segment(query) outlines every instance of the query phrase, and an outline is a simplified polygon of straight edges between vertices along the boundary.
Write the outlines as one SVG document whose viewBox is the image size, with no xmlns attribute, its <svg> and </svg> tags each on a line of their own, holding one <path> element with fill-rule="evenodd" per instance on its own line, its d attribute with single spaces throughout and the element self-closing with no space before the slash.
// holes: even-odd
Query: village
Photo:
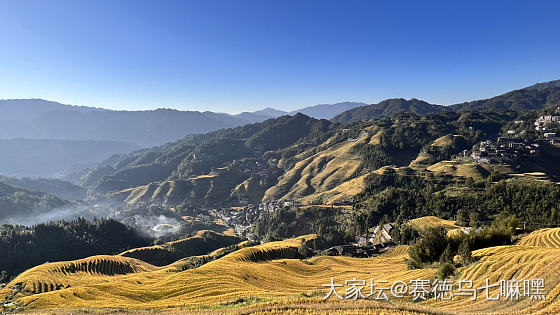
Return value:
<svg viewBox="0 0 560 315">
<path fill-rule="evenodd" d="M 556 115 L 543 115 L 536 119 L 534 123 L 535 129 L 539 134 L 539 139 L 531 140 L 524 138 L 525 132 L 524 130 L 518 133 L 512 129 L 506 131 L 507 136 L 498 137 L 497 141 L 487 140 L 482 142 L 474 146 L 470 155 L 475 163 L 488 164 L 515 164 L 525 162 L 535 157 L 540 156 L 544 147 L 560 143 L 560 138 L 556 132 L 550 132 L 560 126 L 560 116 Z M 522 121 L 515 121 L 516 126 L 524 122 Z M 560 107 L 555 111 L 560 113 Z"/>
</svg>

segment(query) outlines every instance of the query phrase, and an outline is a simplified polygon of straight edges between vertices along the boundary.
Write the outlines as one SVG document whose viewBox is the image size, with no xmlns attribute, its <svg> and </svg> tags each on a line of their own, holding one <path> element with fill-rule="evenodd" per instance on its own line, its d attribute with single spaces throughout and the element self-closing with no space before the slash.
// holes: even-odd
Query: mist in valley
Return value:
<svg viewBox="0 0 560 315">
<path fill-rule="evenodd" d="M 66 206 L 31 214 L 11 216 L 1 220 L 0 225 L 4 224 L 30 226 L 55 221 L 71 221 L 79 218 L 83 218 L 89 221 L 106 218 L 114 219 L 133 228 L 140 234 L 146 237 L 155 238 L 174 235 L 181 231 L 180 219 L 176 217 L 159 213 L 155 213 L 148 207 L 130 207 L 121 202 L 103 200 L 105 201 L 78 201 Z"/>
</svg>

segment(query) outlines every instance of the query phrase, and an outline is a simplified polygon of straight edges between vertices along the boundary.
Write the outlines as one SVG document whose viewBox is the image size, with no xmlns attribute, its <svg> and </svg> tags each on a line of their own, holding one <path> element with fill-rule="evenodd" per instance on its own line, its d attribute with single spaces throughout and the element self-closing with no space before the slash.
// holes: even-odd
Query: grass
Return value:
<svg viewBox="0 0 560 315">
<path fill-rule="evenodd" d="M 197 268 L 176 273 L 169 273 L 163 268 L 147 267 L 145 271 L 126 275 L 116 276 L 79 275 L 69 276 L 74 280 L 65 289 L 29 295 L 20 294 L 16 295 L 16 301 L 28 309 L 58 309 L 62 304 L 66 308 L 130 308 L 134 309 L 151 308 L 196 308 L 207 307 L 212 308 L 249 297 L 286 304 L 302 298 L 302 292 L 323 291 L 322 284 L 327 283 L 332 276 L 341 282 L 351 275 L 367 279 L 371 277 L 382 278 L 392 281 L 435 275 L 436 270 L 407 270 L 404 260 L 405 254 L 394 254 L 376 258 L 364 259 L 345 257 L 318 257 L 306 260 L 290 259 L 303 239 L 317 237 L 313 235 L 280 242 L 274 242 L 242 249 Z M 49 278 L 53 268 L 53 263 L 31 269 L 34 273 L 40 270 L 43 278 Z M 30 280 L 28 275 L 23 274 L 11 284 Z M 311 300 L 317 302 L 321 300 L 323 294 L 312 294 Z M 142 263 L 131 258 L 120 257 L 138 263 Z"/>
<path fill-rule="evenodd" d="M 198 231 L 194 236 L 175 241 L 169 242 L 159 245 L 130 249 L 118 255 L 138 259 L 156 266 L 162 266 L 170 264 L 180 259 L 191 256 L 198 256 L 206 254 L 218 249 L 239 243 L 241 239 L 235 236 L 229 236 L 206 230 Z"/>
<path fill-rule="evenodd" d="M 278 184 L 267 190 L 263 199 L 264 201 L 278 199 L 281 197 L 299 200 L 304 203 L 313 202 L 320 199 L 324 202 L 347 198 L 355 195 L 364 190 L 363 177 L 352 181 L 355 177 L 362 163 L 362 159 L 357 155 L 353 153 L 353 148 L 359 143 L 366 143 L 370 141 L 371 136 L 367 136 L 355 142 L 346 141 L 325 147 L 319 152 L 312 154 L 304 153 L 297 156 L 301 158 L 293 167 L 280 177 Z M 327 143 L 331 143 L 330 139 Z"/>
<path fill-rule="evenodd" d="M 524 314 L 557 314 L 560 304 L 557 299 L 560 293 L 560 266 L 557 262 L 560 257 L 560 250 L 545 247 L 513 245 L 494 247 L 473 251 L 473 256 L 478 262 L 460 270 L 460 277 L 456 280 L 472 280 L 474 288 L 484 286 L 487 278 L 490 283 L 496 283 L 502 280 L 509 280 L 513 279 L 526 280 L 537 278 L 545 279 L 547 297 L 546 301 L 536 302 L 524 297 L 518 301 L 488 301 L 483 297 L 473 301 L 464 297 L 454 299 L 450 301 L 431 301 L 426 303 L 438 309 L 449 311 L 459 310 L 463 313 L 481 313 L 494 312 Z M 499 288 L 490 289 L 491 296 L 498 294 Z"/>
<path fill-rule="evenodd" d="M 200 200 L 219 201 L 223 200 L 228 197 L 231 192 L 241 180 L 242 176 L 241 170 L 237 168 L 228 169 L 226 168 L 217 168 L 209 174 L 201 175 L 187 179 L 177 180 L 169 180 L 158 183 L 153 183 L 143 186 L 134 187 L 110 194 L 109 197 L 131 204 L 142 202 L 151 202 L 156 201 L 165 204 L 177 204 L 183 201 L 185 196 L 190 195 L 192 199 Z"/>
<path fill-rule="evenodd" d="M 434 269 L 407 270 L 404 260 L 407 255 L 407 246 L 398 246 L 388 253 L 374 258 L 361 258 L 320 256 L 308 259 L 299 259 L 292 256 L 302 240 L 317 237 L 313 235 L 241 249 L 197 268 L 179 272 L 169 272 L 169 266 L 158 268 L 127 257 L 117 257 L 115 262 L 122 262 L 136 267 L 132 273 L 107 275 L 111 268 L 99 267 L 103 272 L 81 271 L 65 274 L 60 271 L 62 266 L 67 265 L 71 262 L 46 264 L 32 269 L 16 278 L 10 285 L 24 281 L 65 281 L 69 286 L 58 290 L 21 293 L 16 295 L 15 302 L 27 311 L 62 313 L 70 310 L 77 314 L 86 313 L 131 311 L 135 313 L 206 314 L 472 314 L 495 312 L 517 314 L 557 314 L 560 310 L 560 251 L 557 247 L 558 229 L 538 230 L 523 238 L 518 245 L 492 247 L 474 251 L 473 256 L 477 262 L 459 269 L 455 280 L 473 280 L 475 287 L 482 286 L 487 278 L 493 283 L 501 280 L 542 278 L 546 279 L 546 301 L 533 302 L 526 298 L 516 301 L 491 302 L 482 297 L 473 302 L 467 297 L 456 297 L 451 301 L 428 300 L 417 304 L 405 299 L 382 303 L 374 301 L 340 301 L 334 298 L 323 303 L 322 298 L 326 292 L 322 286 L 333 276 L 337 284 L 352 278 L 386 280 L 390 283 L 418 279 L 433 279 L 438 271 Z M 415 222 L 422 227 L 436 224 L 452 226 L 454 222 L 427 217 Z M 96 257 L 85 260 L 110 261 L 116 256 Z M 10 289 L 3 289 L 0 294 L 9 293 Z M 498 288 L 490 290 L 492 294 L 497 293 Z"/>
<path fill-rule="evenodd" d="M 408 221 L 408 223 L 411 227 L 419 231 L 421 231 L 430 228 L 439 227 L 443 227 L 447 230 L 452 230 L 461 228 L 455 224 L 455 221 L 441 219 L 434 216 L 426 216 Z"/>
<path fill-rule="evenodd" d="M 556 249 L 560 248 L 560 228 L 549 228 L 537 230 L 524 237 L 519 241 L 517 245 L 524 246 L 538 246 L 550 248 L 556 248 Z"/>
<path fill-rule="evenodd" d="M 485 178 L 490 174 L 490 166 L 473 163 L 462 163 L 458 161 L 442 161 L 428 167 L 427 170 L 428 170 L 437 174 L 442 174 L 468 178 L 469 177 L 478 180 Z"/>
</svg>

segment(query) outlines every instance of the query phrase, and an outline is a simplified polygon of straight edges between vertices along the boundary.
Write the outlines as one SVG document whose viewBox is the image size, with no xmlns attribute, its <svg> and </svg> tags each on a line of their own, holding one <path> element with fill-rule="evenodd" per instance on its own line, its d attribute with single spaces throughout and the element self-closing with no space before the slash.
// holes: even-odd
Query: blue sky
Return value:
<svg viewBox="0 0 560 315">
<path fill-rule="evenodd" d="M 558 21 L 560 2 L 556 1 L 309 1 L 302 0 L 202 1 L 86 1 L 2 0 L 0 6 L 0 98 L 42 98 L 71 104 L 130 110 L 166 107 L 188 110 L 208 110 L 235 113 L 268 107 L 291 110 L 315 104 L 354 101 L 373 103 L 392 97 L 419 98 L 436 104 L 448 104 L 489 97 L 539 82 L 560 79 L 560 25 Z"/>
</svg>

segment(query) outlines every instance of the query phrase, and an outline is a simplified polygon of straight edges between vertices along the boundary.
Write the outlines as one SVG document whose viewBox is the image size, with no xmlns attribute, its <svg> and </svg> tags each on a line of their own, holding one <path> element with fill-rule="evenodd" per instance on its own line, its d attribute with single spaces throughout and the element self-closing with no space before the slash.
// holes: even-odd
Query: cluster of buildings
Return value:
<svg viewBox="0 0 560 315">
<path fill-rule="evenodd" d="M 389 246 L 394 245 L 391 235 L 394 228 L 392 224 L 383 224 L 385 225 L 375 227 L 368 237 L 358 235 L 353 243 L 334 246 L 325 250 L 320 254 L 324 255 L 335 255 L 356 257 L 365 258 L 376 256 L 380 254 Z"/>
<path fill-rule="evenodd" d="M 475 162 L 483 164 L 509 164 L 519 162 L 532 156 L 539 156 L 543 144 L 541 141 L 531 142 L 527 140 L 515 138 L 499 137 L 497 141 L 486 140 L 480 143 L 478 149 L 473 149 L 471 155 L 471 156 Z"/>
<path fill-rule="evenodd" d="M 376 226 L 370 233 L 369 237 L 360 236 L 356 236 L 354 245 L 363 246 L 367 246 L 368 244 L 377 245 L 389 243 L 393 242 L 391 234 L 394 228 L 393 225 L 388 223 L 381 226 Z"/>
<path fill-rule="evenodd" d="M 256 238 L 250 231 L 250 226 L 258 220 L 282 209 L 288 209 L 302 206 L 302 204 L 293 200 L 275 200 L 256 205 L 250 204 L 241 208 L 224 208 L 219 211 L 218 214 L 227 225 L 233 227 L 236 233 L 236 234 L 244 236 L 252 240 L 256 240 Z"/>
<path fill-rule="evenodd" d="M 518 138 L 524 134 L 524 129 L 520 134 L 516 134 L 516 130 L 508 130 L 505 137 L 499 137 L 497 141 L 493 141 L 489 140 L 481 142 L 478 149 L 473 149 L 471 155 L 475 162 L 486 164 L 509 164 L 522 161 L 526 159 L 540 155 L 543 147 L 549 144 L 560 144 L 560 138 L 553 130 L 560 127 L 560 115 L 542 115 L 534 121 L 535 130 L 541 133 L 541 139 L 530 141 L 526 139 Z M 516 125 L 523 123 L 523 120 L 515 121 Z M 560 114 L 560 106 L 556 110 L 556 114 Z"/>
<path fill-rule="evenodd" d="M 560 137 L 557 136 L 555 132 L 548 132 L 543 134 L 544 140 L 550 144 L 559 144 L 560 142 Z"/>
<path fill-rule="evenodd" d="M 272 171 L 270 166 L 265 162 L 264 161 L 252 160 L 243 160 L 239 161 L 234 161 L 234 163 L 240 165 L 240 166 L 243 170 L 244 173 L 249 176 L 267 176 Z"/>
<path fill-rule="evenodd" d="M 535 129 L 536 130 L 541 132 L 545 132 L 549 130 L 552 125 L 559 125 L 560 123 L 560 116 L 556 115 L 544 115 L 538 118 L 537 118 L 535 122 L 534 121 Z"/>
<path fill-rule="evenodd" d="M 471 155 L 471 156 L 475 162 L 485 164 L 509 164 L 519 162 L 532 157 L 540 156 L 543 146 L 550 144 L 560 144 L 560 137 L 556 136 L 556 133 L 551 132 L 543 135 L 545 139 L 532 141 L 522 139 L 501 137 L 496 141 L 489 140 L 481 142 L 478 149 L 473 149 Z"/>
</svg>

